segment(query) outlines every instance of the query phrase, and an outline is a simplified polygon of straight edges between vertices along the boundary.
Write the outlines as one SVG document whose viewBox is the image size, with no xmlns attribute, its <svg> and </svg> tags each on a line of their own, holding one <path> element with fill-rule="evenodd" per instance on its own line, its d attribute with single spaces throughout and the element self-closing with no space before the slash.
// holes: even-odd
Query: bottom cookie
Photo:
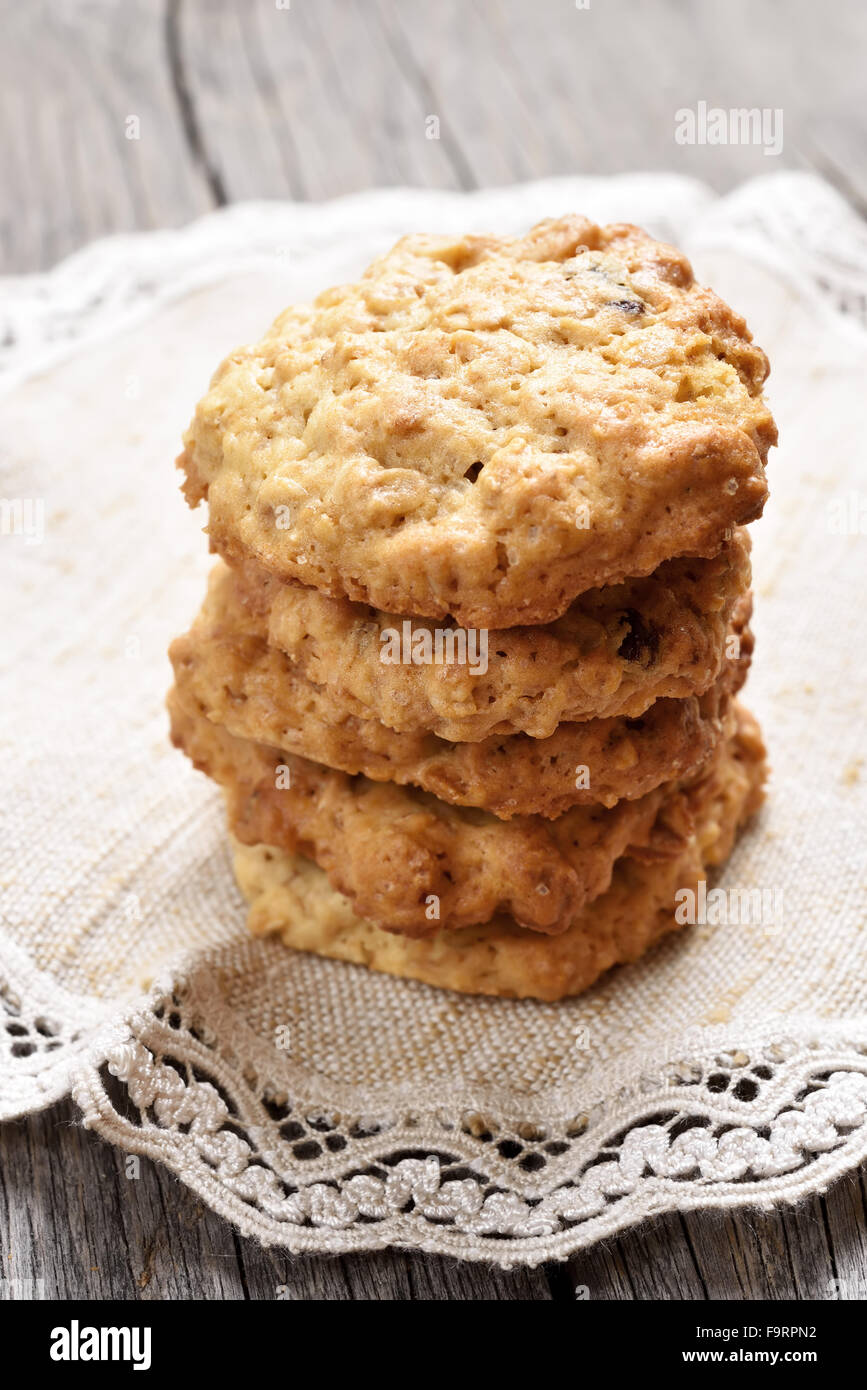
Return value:
<svg viewBox="0 0 867 1390">
<path fill-rule="evenodd" d="M 686 887 L 695 891 L 698 881 L 729 855 L 738 829 L 761 804 L 765 774 L 765 752 L 756 721 L 739 707 L 737 729 L 707 774 L 690 792 L 691 830 L 678 857 L 659 860 L 628 855 L 618 859 L 609 890 L 588 905 L 562 935 L 551 937 L 525 930 L 503 915 L 481 926 L 444 931 L 421 940 L 392 934 L 357 916 L 320 868 L 307 858 L 261 845 L 235 847 L 235 872 L 241 890 L 250 903 L 248 925 L 254 935 L 277 933 L 288 946 L 465 993 L 552 1001 L 581 993 L 612 965 L 636 960 L 664 935 L 676 929 L 675 894 Z"/>
</svg>

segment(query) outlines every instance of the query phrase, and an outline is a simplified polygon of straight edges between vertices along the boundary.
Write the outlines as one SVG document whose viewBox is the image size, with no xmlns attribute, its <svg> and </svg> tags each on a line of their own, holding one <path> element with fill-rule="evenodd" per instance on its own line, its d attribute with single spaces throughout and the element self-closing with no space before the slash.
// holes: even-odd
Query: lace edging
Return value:
<svg viewBox="0 0 867 1390">
<path fill-rule="evenodd" d="M 410 1112 L 373 1118 L 325 1112 L 307 1113 L 288 1097 L 244 1080 L 243 1067 L 228 1065 L 183 1014 L 183 999 L 176 997 L 117 1033 L 102 1064 L 92 1060 L 75 1078 L 73 1094 L 87 1125 L 123 1148 L 165 1163 L 218 1212 L 261 1241 L 297 1252 L 367 1250 L 399 1245 L 496 1263 L 504 1267 L 564 1258 L 648 1215 L 704 1207 L 771 1206 L 823 1190 L 840 1174 L 867 1157 L 867 1038 L 838 1044 L 800 1041 L 714 1056 L 670 1072 L 662 1089 L 627 1096 L 594 1121 L 585 1114 L 567 1123 L 507 1126 L 484 1112 Z"/>
</svg>

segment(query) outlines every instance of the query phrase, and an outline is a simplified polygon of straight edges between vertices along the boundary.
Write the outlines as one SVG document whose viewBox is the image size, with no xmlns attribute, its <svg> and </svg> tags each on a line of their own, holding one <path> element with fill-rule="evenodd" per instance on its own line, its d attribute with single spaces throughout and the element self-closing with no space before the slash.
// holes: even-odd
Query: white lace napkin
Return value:
<svg viewBox="0 0 867 1390">
<path fill-rule="evenodd" d="M 124 1148 L 159 1159 L 243 1232 L 293 1250 L 346 1251 L 398 1244 L 512 1265 L 564 1256 L 655 1211 L 797 1200 L 867 1157 L 867 973 L 864 732 L 867 505 L 861 477 L 867 334 L 867 234 L 836 194 L 810 176 L 778 173 L 718 201 L 705 187 L 669 175 L 558 181 L 467 195 L 424 191 L 381 191 L 323 206 L 239 205 L 179 231 L 120 238 L 91 246 L 47 276 L 0 282 L 2 411 L 3 725 L 0 980 L 0 1117 L 35 1111 L 72 1090 L 88 1124 Z M 774 364 L 769 393 L 782 433 L 770 463 L 772 500 L 754 532 L 757 652 L 746 698 L 764 726 L 774 771 L 768 806 L 735 852 L 722 886 L 781 892 L 784 908 L 777 924 L 692 927 L 576 1001 L 553 1005 L 470 999 L 247 939 L 216 790 L 168 745 L 162 701 L 170 679 L 165 647 L 197 610 L 209 565 L 200 516 L 186 511 L 172 464 L 181 431 L 212 369 L 228 348 L 257 335 L 284 304 L 354 274 L 405 230 L 517 229 L 572 209 L 605 220 L 634 220 L 688 249 L 698 273 L 745 313 Z"/>
</svg>

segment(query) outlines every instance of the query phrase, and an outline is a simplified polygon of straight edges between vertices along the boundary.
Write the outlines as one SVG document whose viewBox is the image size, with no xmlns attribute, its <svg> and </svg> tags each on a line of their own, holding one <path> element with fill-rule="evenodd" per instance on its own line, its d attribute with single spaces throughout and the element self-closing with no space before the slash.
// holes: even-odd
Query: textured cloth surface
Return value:
<svg viewBox="0 0 867 1390">
<path fill-rule="evenodd" d="M 510 1264 L 561 1256 L 659 1210 L 796 1200 L 867 1156 L 867 979 L 864 710 L 867 679 L 864 586 L 867 514 L 859 440 L 867 350 L 867 233 L 836 195 L 809 176 L 775 174 L 718 201 L 698 184 L 668 176 L 563 181 L 466 195 L 394 190 L 323 206 L 241 205 L 182 230 L 96 244 L 48 276 L 0 283 L 3 535 L 2 789 L 0 853 L 0 1117 L 36 1110 L 72 1090 L 90 1124 L 119 1145 L 162 1160 L 243 1231 L 295 1250 L 347 1250 L 399 1244 Z M 691 254 L 697 275 L 742 312 L 773 363 L 767 396 L 781 429 L 765 517 L 753 528 L 756 652 L 745 698 L 764 729 L 773 771 L 768 802 L 724 869 L 721 888 L 764 890 L 760 922 L 695 925 L 577 1000 L 557 1006 L 467 998 L 247 938 L 218 793 L 169 746 L 163 700 L 171 678 L 166 646 L 194 617 L 210 566 L 200 515 L 186 511 L 173 465 L 180 434 L 213 366 L 231 346 L 256 337 L 280 307 L 354 274 L 405 230 L 519 230 L 564 211 L 638 222 Z"/>
</svg>

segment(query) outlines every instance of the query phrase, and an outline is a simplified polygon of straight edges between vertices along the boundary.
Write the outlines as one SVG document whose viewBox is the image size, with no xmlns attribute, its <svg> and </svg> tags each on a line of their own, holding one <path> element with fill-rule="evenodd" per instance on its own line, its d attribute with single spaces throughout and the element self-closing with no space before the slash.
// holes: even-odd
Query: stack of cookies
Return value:
<svg viewBox="0 0 867 1390">
<path fill-rule="evenodd" d="M 756 724 L 736 699 L 750 663 L 750 555 L 745 524 L 760 516 L 766 496 L 764 461 L 777 432 L 761 393 L 768 365 L 740 317 L 694 280 L 686 258 L 631 226 L 602 227 L 574 217 L 541 223 L 523 238 L 409 236 L 353 283 L 283 313 L 260 343 L 232 354 L 218 370 L 184 440 L 185 495 L 192 506 L 207 498 L 211 547 L 221 556 L 194 627 L 171 647 L 176 682 L 169 698 L 174 742 L 223 789 L 251 931 L 280 934 L 286 945 L 466 992 L 552 1000 L 583 991 L 610 965 L 635 959 L 684 918 L 677 905 L 728 855 L 739 827 L 761 802 L 765 755 Z"/>
</svg>

